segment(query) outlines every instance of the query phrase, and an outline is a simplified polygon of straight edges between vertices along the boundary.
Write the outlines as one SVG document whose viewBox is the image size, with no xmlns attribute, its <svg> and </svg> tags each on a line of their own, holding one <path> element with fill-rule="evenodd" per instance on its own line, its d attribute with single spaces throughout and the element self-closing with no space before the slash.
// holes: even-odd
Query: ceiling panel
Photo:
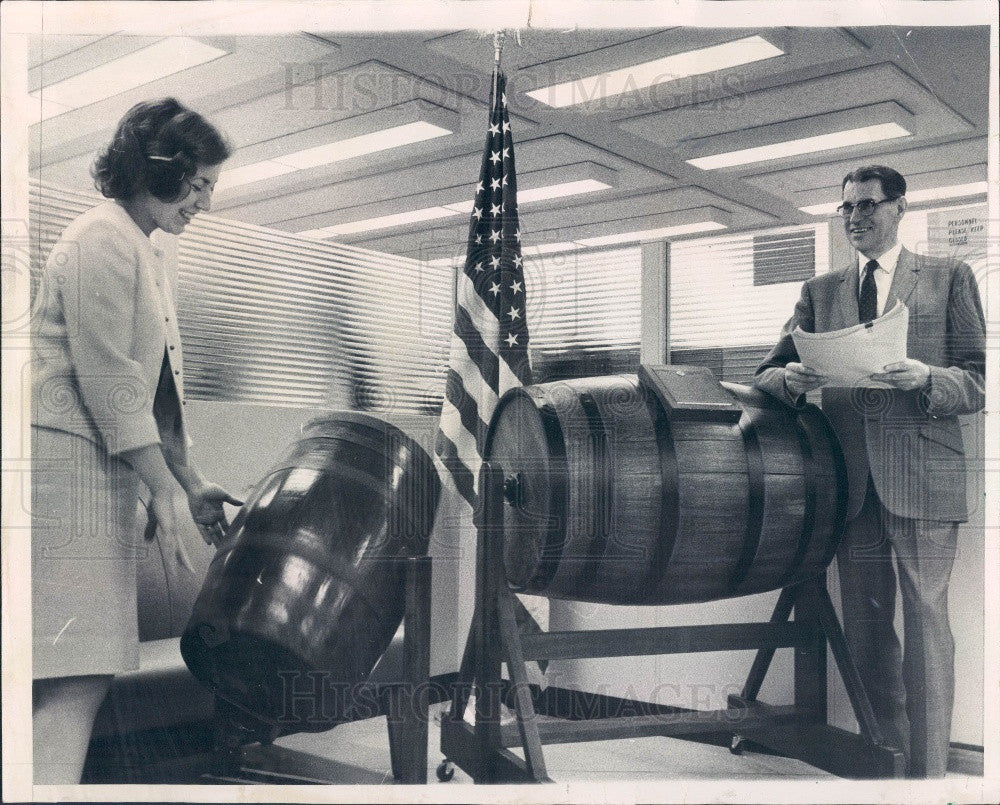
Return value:
<svg viewBox="0 0 1000 805">
<path fill-rule="evenodd" d="M 227 196 L 220 194 L 217 212 L 259 224 L 292 231 L 304 230 L 441 204 L 471 200 L 482 157 L 479 136 L 467 146 L 466 153 L 443 159 L 426 160 L 416 163 L 399 160 L 392 171 L 384 168 L 376 174 L 329 182 L 319 187 L 308 176 L 301 179 L 309 185 L 276 197 L 263 195 L 255 202 L 227 201 Z M 562 134 L 515 142 L 515 154 L 520 187 L 527 189 L 532 182 L 523 180 L 533 172 L 584 162 L 594 162 L 618 173 L 618 188 L 664 187 L 674 184 L 669 178 L 608 151 Z M 321 210 L 302 215 L 299 210 Z"/>
<path fill-rule="evenodd" d="M 868 48 L 855 37 L 839 29 L 709 29 L 675 28 L 596 51 L 584 52 L 555 61 L 543 62 L 524 68 L 518 76 L 517 89 L 521 92 L 568 81 L 574 81 L 602 72 L 639 64 L 692 50 L 706 48 L 759 35 L 782 51 L 783 55 L 731 68 L 689 77 L 681 77 L 630 93 L 582 103 L 572 108 L 582 112 L 595 114 L 634 113 L 739 96 L 760 81 L 822 64 L 857 58 L 866 55 Z M 586 89 L 581 89 L 581 99 L 585 98 Z"/>
<path fill-rule="evenodd" d="M 668 147 L 710 135 L 750 130 L 765 125 L 797 120 L 814 115 L 832 113 L 881 102 L 895 102 L 914 115 L 917 137 L 932 137 L 944 134 L 966 134 L 973 126 L 914 79 L 892 64 L 881 64 L 856 70 L 845 70 L 835 74 L 748 93 L 729 108 L 703 108 L 693 105 L 645 115 L 620 122 L 620 127 Z M 748 140 L 746 147 L 757 144 Z"/>
<path fill-rule="evenodd" d="M 34 92 L 44 85 L 50 85 L 156 43 L 161 37 L 122 36 L 82 37 L 60 37 L 58 42 L 48 42 L 46 37 L 35 37 L 40 61 L 28 73 L 28 87 L 30 92 Z"/>
<path fill-rule="evenodd" d="M 610 190 L 520 205 L 523 229 L 532 243 L 674 225 L 699 210 L 713 211 L 734 230 L 815 220 L 798 208 L 836 199 L 842 175 L 859 164 L 878 160 L 902 169 L 914 189 L 985 180 L 989 37 L 987 28 L 719 28 L 674 28 L 622 30 L 528 30 L 505 39 L 504 60 L 517 165 L 522 190 L 584 173 L 607 178 Z M 198 37 L 229 55 L 48 120 L 31 128 L 31 170 L 45 180 L 75 190 L 92 190 L 88 168 L 122 114 L 136 101 L 171 94 L 202 112 L 223 129 L 237 149 L 227 168 L 246 166 L 409 120 L 425 112 L 454 134 L 232 187 L 216 194 L 213 212 L 236 220 L 291 231 L 315 229 L 438 205 L 470 202 L 482 155 L 493 54 L 492 36 L 473 31 L 385 32 L 365 36 L 341 32 Z M 524 95 L 528 90 L 747 37 L 759 35 L 782 50 L 784 55 L 575 106 L 553 108 Z M 913 136 L 717 170 L 699 170 L 685 159 L 876 121 L 886 116 L 912 129 Z M 30 44 L 30 86 L 50 85 L 157 40 L 133 36 L 76 37 L 36 37 Z M 464 249 L 468 220 L 465 215 L 347 236 L 340 239 L 399 254 L 440 256 Z"/>
<path fill-rule="evenodd" d="M 615 232 L 631 231 L 670 225 L 670 213 L 683 213 L 688 210 L 711 207 L 726 215 L 730 226 L 736 228 L 773 225 L 776 219 L 763 212 L 734 203 L 699 188 L 687 187 L 640 195 L 608 191 L 575 200 L 566 199 L 518 208 L 524 247 L 567 240 L 573 237 L 603 236 Z M 435 221 L 423 225 L 419 239 L 399 231 L 381 235 L 353 236 L 350 242 L 370 248 L 414 256 L 421 253 L 429 259 L 451 255 L 456 249 L 463 250 L 468 228 L 468 217 L 464 216 L 442 222 Z M 687 216 L 681 215 L 673 223 L 688 223 Z M 645 218 L 657 218 L 650 224 Z"/>
<path fill-rule="evenodd" d="M 907 177 L 908 185 L 913 189 L 986 181 L 987 140 L 982 138 L 893 151 L 891 161 L 894 167 Z M 805 206 L 834 200 L 839 198 L 842 178 L 859 165 L 856 159 L 841 159 L 820 164 L 768 172 L 745 177 L 746 181 L 770 192 L 777 192 L 791 199 L 796 206 Z"/>
</svg>

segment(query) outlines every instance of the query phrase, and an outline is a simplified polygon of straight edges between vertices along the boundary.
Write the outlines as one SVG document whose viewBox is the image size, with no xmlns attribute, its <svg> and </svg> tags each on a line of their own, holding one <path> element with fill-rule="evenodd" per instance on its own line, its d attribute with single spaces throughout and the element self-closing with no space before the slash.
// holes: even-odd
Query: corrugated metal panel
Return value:
<svg viewBox="0 0 1000 805">
<path fill-rule="evenodd" d="M 378 413 L 435 413 L 441 404 L 452 316 L 452 279 L 450 270 L 356 247 L 324 242 L 201 214 L 176 241 L 178 273 L 178 310 L 185 353 L 185 387 L 190 398 L 311 407 L 353 407 Z M 37 273 L 59 234 L 75 217 L 101 200 L 99 196 L 74 193 L 33 182 L 31 188 L 33 274 Z"/>
</svg>

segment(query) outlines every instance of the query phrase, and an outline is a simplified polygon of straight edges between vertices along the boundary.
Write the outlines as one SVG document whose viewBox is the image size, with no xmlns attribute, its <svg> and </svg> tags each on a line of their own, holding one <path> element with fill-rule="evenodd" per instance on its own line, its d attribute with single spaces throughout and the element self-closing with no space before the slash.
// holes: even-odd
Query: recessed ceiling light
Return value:
<svg viewBox="0 0 1000 805">
<path fill-rule="evenodd" d="M 609 245 L 618 243 L 641 242 L 666 238 L 674 236 L 727 229 L 726 225 L 715 221 L 702 221 L 691 223 L 645 230 L 628 232 L 596 237 L 579 239 L 576 242 L 584 246 L 591 247 Z"/>
<path fill-rule="evenodd" d="M 875 142 L 888 139 L 910 136 L 911 132 L 894 122 L 866 126 L 760 146 L 685 160 L 691 165 L 706 170 L 731 167 L 746 164 Z"/>
<path fill-rule="evenodd" d="M 560 252 L 580 250 L 586 248 L 578 242 L 571 241 L 565 242 L 557 242 L 523 246 L 522 251 L 525 256 L 530 258 L 530 256 Z"/>
<path fill-rule="evenodd" d="M 41 101 L 40 120 L 45 120 L 70 110 L 86 106 L 226 55 L 225 51 L 187 37 L 171 37 L 30 93 L 33 98 Z"/>
<path fill-rule="evenodd" d="M 225 171 L 221 175 L 215 190 L 226 189 L 299 170 L 316 167 L 452 134 L 452 130 L 424 121 L 415 121 L 409 123 L 305 149 L 275 158 Z"/>
<path fill-rule="evenodd" d="M 367 219 L 301 232 L 299 234 L 311 237 L 326 238 L 393 227 L 451 216 L 459 213 L 441 206 L 437 206 Z"/>
<path fill-rule="evenodd" d="M 260 162 L 225 170 L 221 174 L 215 186 L 215 192 L 293 172 L 297 169 L 289 165 L 283 164 L 276 160 L 267 160 Z"/>
<path fill-rule="evenodd" d="M 987 181 L 972 183 L 911 191 L 907 191 L 906 198 L 911 202 L 918 202 L 977 195 L 984 195 L 988 192 Z"/>
<path fill-rule="evenodd" d="M 605 189 L 609 189 L 611 185 L 592 179 L 583 179 L 575 181 L 566 182 L 518 191 L 518 203 L 522 204 L 579 194 L 593 192 Z"/>
<path fill-rule="evenodd" d="M 916 203 L 935 200 L 980 195 L 985 195 L 988 189 L 987 181 L 938 187 L 906 192 L 906 197 L 908 201 Z M 839 200 L 825 203 L 805 206 L 797 208 L 807 214 L 817 216 L 835 216 Z"/>
<path fill-rule="evenodd" d="M 783 51 L 758 34 L 738 40 L 676 54 L 624 68 L 532 90 L 527 95 L 551 107 L 560 108 L 613 96 L 688 77 L 725 69 L 740 65 L 784 55 Z"/>
<path fill-rule="evenodd" d="M 392 227 L 454 215 L 471 214 L 473 207 L 473 201 L 463 201 L 396 214 L 361 220 L 307 231 L 299 233 L 307 236 L 324 238 Z M 554 198 L 591 192 L 608 188 L 612 185 L 593 179 L 584 179 L 553 184 L 518 192 L 518 205 Z"/>
</svg>

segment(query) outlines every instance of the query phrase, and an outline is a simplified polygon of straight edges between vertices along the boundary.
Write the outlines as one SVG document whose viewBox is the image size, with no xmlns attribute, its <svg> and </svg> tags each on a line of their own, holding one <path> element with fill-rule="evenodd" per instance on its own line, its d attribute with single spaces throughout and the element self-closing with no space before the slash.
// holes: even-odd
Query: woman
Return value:
<svg viewBox="0 0 1000 805">
<path fill-rule="evenodd" d="M 192 570 L 179 533 L 185 517 L 192 517 L 208 543 L 220 537 L 224 503 L 241 504 L 220 486 L 207 482 L 190 460 L 183 412 L 182 357 L 173 299 L 162 253 L 148 238 L 157 228 L 178 236 L 197 213 L 209 210 L 214 185 L 230 149 L 216 129 L 198 114 L 169 98 L 135 105 L 120 122 L 110 145 L 96 160 L 92 174 L 106 201 L 77 218 L 65 231 L 47 261 L 33 311 L 32 442 L 32 576 L 34 695 L 34 770 L 36 783 L 79 783 L 95 715 L 114 674 L 139 667 L 136 603 L 136 508 L 140 480 L 147 487 L 163 553 L 188 571 Z M 176 482 L 186 492 L 190 515 L 177 508 Z"/>
</svg>

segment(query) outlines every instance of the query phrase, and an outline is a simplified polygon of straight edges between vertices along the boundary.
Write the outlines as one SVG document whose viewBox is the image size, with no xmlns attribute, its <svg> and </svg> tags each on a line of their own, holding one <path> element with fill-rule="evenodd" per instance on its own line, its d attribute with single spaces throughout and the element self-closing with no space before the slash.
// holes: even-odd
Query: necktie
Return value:
<svg viewBox="0 0 1000 805">
<path fill-rule="evenodd" d="M 876 260 L 870 260 L 865 267 L 865 274 L 861 285 L 858 305 L 859 311 L 859 321 L 863 323 L 870 321 L 877 317 L 877 290 L 873 272 L 880 266 Z"/>
</svg>

